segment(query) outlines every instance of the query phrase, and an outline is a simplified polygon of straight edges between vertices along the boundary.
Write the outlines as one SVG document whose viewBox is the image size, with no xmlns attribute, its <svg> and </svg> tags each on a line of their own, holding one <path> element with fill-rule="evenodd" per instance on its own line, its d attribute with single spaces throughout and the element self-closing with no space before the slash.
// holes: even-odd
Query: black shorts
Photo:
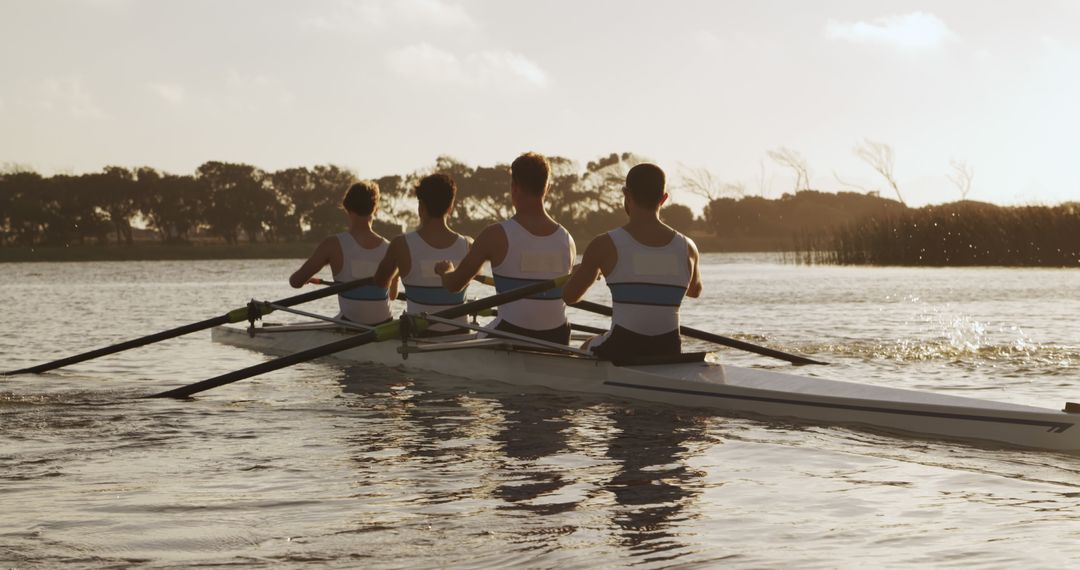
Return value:
<svg viewBox="0 0 1080 570">
<path fill-rule="evenodd" d="M 616 325 L 603 343 L 591 346 L 592 353 L 601 358 L 609 360 L 629 356 L 639 357 L 676 355 L 681 353 L 681 335 L 677 329 L 660 335 L 644 335 Z"/>
<path fill-rule="evenodd" d="M 571 329 L 569 323 L 565 323 L 558 327 L 550 329 L 538 331 L 517 326 L 505 320 L 500 320 L 495 329 L 501 331 L 564 345 L 569 345 L 571 334 Z"/>
</svg>

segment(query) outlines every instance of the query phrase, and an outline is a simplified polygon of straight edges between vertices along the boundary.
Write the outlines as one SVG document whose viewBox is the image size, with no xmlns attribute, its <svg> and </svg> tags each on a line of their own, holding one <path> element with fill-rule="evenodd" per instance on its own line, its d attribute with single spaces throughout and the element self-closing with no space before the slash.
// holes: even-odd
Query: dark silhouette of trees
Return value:
<svg viewBox="0 0 1080 570">
<path fill-rule="evenodd" d="M 663 207 L 660 214 L 663 221 L 678 231 L 684 234 L 688 233 L 693 229 L 694 219 L 694 215 L 691 209 L 685 205 L 677 204 L 670 204 Z"/>
<path fill-rule="evenodd" d="M 333 165 L 289 168 L 267 173 L 251 165 L 212 161 L 199 166 L 193 175 L 175 175 L 144 167 L 131 170 L 111 165 L 96 173 L 45 177 L 23 168 L 0 170 L 0 245 L 57 246 L 135 242 L 140 225 L 154 232 L 162 243 L 189 243 L 215 236 L 232 245 L 239 242 L 317 240 L 346 227 L 340 203 L 344 192 L 358 178 L 355 172 Z M 874 193 L 828 193 L 804 189 L 772 200 L 735 191 L 702 174 L 700 187 L 714 192 L 699 221 L 685 205 L 671 204 L 662 209 L 661 218 L 680 231 L 691 233 L 708 249 L 745 250 L 797 250 L 809 252 L 805 258 L 839 263 L 1047 265 L 1080 265 L 1080 208 L 1074 203 L 1053 207 L 1001 207 L 969 201 L 917 209 Z M 419 178 L 433 171 L 449 173 L 460 186 L 453 224 L 461 231 L 474 235 L 487 225 L 511 216 L 509 165 L 475 166 L 444 156 L 422 171 L 379 178 L 382 211 L 375 222 L 379 232 L 390 237 L 417 223 L 413 190 Z M 551 215 L 567 227 L 581 247 L 595 236 L 626 222 L 622 191 L 626 172 L 643 158 L 629 153 L 613 153 L 581 165 L 569 159 L 551 156 L 552 173 L 547 202 Z M 796 170 L 796 186 L 806 186 L 810 174 L 799 154 L 780 149 L 781 162 Z M 966 163 L 953 161 L 953 182 L 966 198 L 974 173 Z M 866 141 L 867 149 L 875 152 L 887 181 L 891 175 L 891 148 Z"/>
</svg>

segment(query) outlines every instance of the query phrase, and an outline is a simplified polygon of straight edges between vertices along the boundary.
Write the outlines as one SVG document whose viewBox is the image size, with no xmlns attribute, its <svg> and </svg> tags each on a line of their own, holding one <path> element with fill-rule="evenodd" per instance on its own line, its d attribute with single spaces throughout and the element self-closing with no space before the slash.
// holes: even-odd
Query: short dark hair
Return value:
<svg viewBox="0 0 1080 570">
<path fill-rule="evenodd" d="M 645 208 L 657 208 L 663 199 L 666 183 L 665 173 L 657 165 L 649 163 L 642 163 L 631 168 L 626 177 L 626 190 L 638 205 Z"/>
<path fill-rule="evenodd" d="M 528 193 L 537 196 L 541 196 L 546 192 L 550 171 L 550 164 L 547 158 L 538 153 L 528 152 L 521 155 L 512 162 L 511 169 L 512 181 Z"/>
<path fill-rule="evenodd" d="M 421 179 L 416 188 L 416 196 L 430 216 L 439 217 L 446 215 L 457 192 L 456 182 L 449 176 L 441 173 L 428 175 Z"/>
<path fill-rule="evenodd" d="M 379 201 L 380 195 L 380 190 L 376 182 L 364 180 L 353 184 L 346 192 L 342 202 L 343 207 L 348 211 L 361 216 L 368 216 L 372 214 Z"/>
</svg>

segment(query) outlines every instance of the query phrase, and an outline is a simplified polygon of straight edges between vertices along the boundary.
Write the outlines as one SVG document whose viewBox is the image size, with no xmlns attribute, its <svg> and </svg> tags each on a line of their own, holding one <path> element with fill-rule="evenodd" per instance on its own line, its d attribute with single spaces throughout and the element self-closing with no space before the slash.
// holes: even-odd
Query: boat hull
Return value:
<svg viewBox="0 0 1080 570">
<path fill-rule="evenodd" d="M 405 360 L 399 352 L 400 342 L 372 343 L 336 354 L 335 359 L 384 365 L 518 385 L 543 386 L 554 390 L 603 394 L 618 397 L 819 423 L 864 426 L 905 434 L 990 442 L 1026 447 L 1080 452 L 1080 415 L 1036 407 L 925 392 L 806 377 L 792 374 L 704 362 L 626 366 L 593 359 L 539 352 L 505 345 L 490 345 L 433 352 L 411 352 Z M 212 338 L 216 342 L 276 354 L 287 354 L 339 340 L 347 331 L 316 325 L 297 327 L 269 327 L 257 329 L 255 335 L 236 327 L 223 326 L 213 329 Z"/>
</svg>

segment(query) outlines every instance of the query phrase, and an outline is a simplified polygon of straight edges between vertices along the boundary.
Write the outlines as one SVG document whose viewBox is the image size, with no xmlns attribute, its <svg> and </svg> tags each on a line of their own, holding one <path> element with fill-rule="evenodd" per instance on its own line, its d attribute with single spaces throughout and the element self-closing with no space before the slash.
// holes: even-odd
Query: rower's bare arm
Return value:
<svg viewBox="0 0 1080 570">
<path fill-rule="evenodd" d="M 396 300 L 399 289 L 400 279 L 398 275 L 395 275 L 392 280 L 391 284 L 388 290 L 388 300 Z"/>
<path fill-rule="evenodd" d="M 377 268 L 374 277 L 374 282 L 377 286 L 389 289 L 392 283 L 396 284 L 399 273 L 401 249 L 407 247 L 404 239 L 401 235 L 391 241 L 386 253 Z M 391 298 L 397 297 L 392 295 Z"/>
<path fill-rule="evenodd" d="M 697 298 L 701 295 L 703 288 L 703 283 L 701 277 L 699 268 L 700 264 L 700 255 L 695 243 L 692 239 L 687 238 L 691 268 L 691 279 L 687 291 L 687 296 L 693 298 Z"/>
<path fill-rule="evenodd" d="M 565 303 L 572 304 L 580 301 L 590 287 L 599 277 L 606 257 L 614 247 L 609 237 L 605 234 L 593 239 L 586 248 L 582 258 L 582 262 L 574 268 L 570 278 L 564 286 L 562 296 Z"/>
<path fill-rule="evenodd" d="M 310 257 L 303 263 L 301 267 L 292 274 L 289 279 L 290 285 L 294 288 L 300 288 L 305 284 L 330 262 L 332 245 L 336 238 L 331 237 L 323 240 L 316 248 Z"/>
<path fill-rule="evenodd" d="M 435 267 L 435 272 L 441 275 L 443 287 L 452 292 L 458 292 L 464 289 L 467 285 L 481 270 L 484 262 L 492 259 L 491 254 L 495 240 L 492 235 L 492 228 L 498 226 L 488 226 L 480 234 L 471 244 L 467 253 L 456 267 L 451 261 L 439 261 Z"/>
</svg>

